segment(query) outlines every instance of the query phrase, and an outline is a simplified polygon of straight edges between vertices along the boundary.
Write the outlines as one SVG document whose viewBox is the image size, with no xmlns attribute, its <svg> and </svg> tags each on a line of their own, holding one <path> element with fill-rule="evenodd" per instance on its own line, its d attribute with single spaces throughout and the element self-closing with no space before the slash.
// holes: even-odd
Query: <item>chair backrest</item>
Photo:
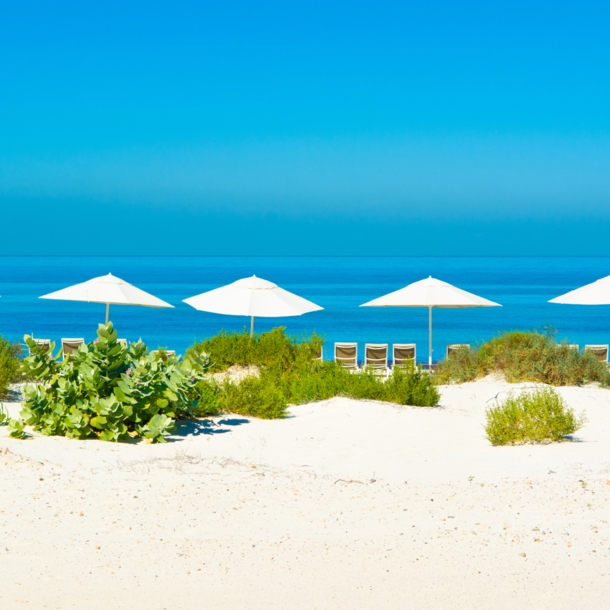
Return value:
<svg viewBox="0 0 610 610">
<path fill-rule="evenodd" d="M 585 351 L 592 352 L 596 359 L 602 362 L 608 362 L 608 357 L 609 345 L 585 345 Z"/>
<path fill-rule="evenodd" d="M 447 359 L 453 354 L 462 350 L 470 350 L 470 345 L 468 344 L 451 344 L 447 345 L 447 350 L 446 355 Z"/>
<path fill-rule="evenodd" d="M 323 361 L 323 346 L 321 346 L 319 352 L 318 356 L 314 359 L 316 360 Z"/>
<path fill-rule="evenodd" d="M 334 343 L 334 360 L 339 363 L 342 367 L 352 369 L 357 369 L 358 365 L 357 360 L 357 343 Z"/>
<path fill-rule="evenodd" d="M 42 347 L 44 351 L 50 351 L 51 345 L 51 340 L 49 339 L 34 339 L 34 342 L 38 345 L 36 346 Z"/>
<path fill-rule="evenodd" d="M 379 369 L 386 369 L 388 362 L 388 344 L 369 344 L 365 344 L 364 366 Z"/>
<path fill-rule="evenodd" d="M 156 350 L 151 350 L 150 354 L 157 354 L 161 353 L 162 354 L 166 357 L 170 356 L 174 356 L 176 355 L 176 351 L 175 350 L 163 349 L 154 349 Z"/>
<path fill-rule="evenodd" d="M 392 356 L 393 366 L 405 366 L 411 363 L 415 364 L 416 360 L 416 344 L 393 344 L 393 352 Z"/>
<path fill-rule="evenodd" d="M 84 338 L 62 338 L 61 341 L 63 356 L 64 360 L 71 354 L 77 351 L 80 346 L 84 344 L 85 341 Z"/>
</svg>

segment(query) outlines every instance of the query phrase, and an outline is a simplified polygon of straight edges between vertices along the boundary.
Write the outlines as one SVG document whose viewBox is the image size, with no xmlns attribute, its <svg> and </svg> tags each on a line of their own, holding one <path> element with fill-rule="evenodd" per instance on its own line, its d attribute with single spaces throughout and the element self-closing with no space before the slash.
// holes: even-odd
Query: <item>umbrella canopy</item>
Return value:
<svg viewBox="0 0 610 610">
<path fill-rule="evenodd" d="M 254 334 L 254 317 L 285 317 L 296 316 L 324 309 L 314 303 L 281 288 L 275 284 L 266 280 L 254 276 L 238 280 L 228 285 L 186 299 L 183 301 L 198 310 L 225 315 L 244 316 L 249 316 L 251 320 L 250 335 Z"/>
<path fill-rule="evenodd" d="M 110 305 L 121 305 L 140 306 L 156 308 L 174 308 L 172 305 L 110 274 L 98 277 L 40 297 L 44 299 L 90 302 L 106 304 L 106 323 L 108 322 Z"/>
<path fill-rule="evenodd" d="M 432 308 L 467 308 L 501 306 L 501 305 L 458 288 L 446 282 L 430 277 L 429 278 L 415 282 L 403 288 L 366 303 L 360 306 L 383 307 L 427 307 L 429 311 L 429 368 L 432 364 Z"/>
<path fill-rule="evenodd" d="M 550 300 L 550 303 L 581 305 L 605 305 L 610 304 L 610 275 L 603 278 Z"/>
</svg>

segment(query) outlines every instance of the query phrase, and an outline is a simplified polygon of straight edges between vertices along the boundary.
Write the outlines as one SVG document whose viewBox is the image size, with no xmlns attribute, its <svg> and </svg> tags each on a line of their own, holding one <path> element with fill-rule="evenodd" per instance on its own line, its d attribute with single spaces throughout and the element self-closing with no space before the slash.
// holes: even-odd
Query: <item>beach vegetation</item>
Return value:
<svg viewBox="0 0 610 610">
<path fill-rule="evenodd" d="M 517 395 L 512 393 L 502 403 L 487 409 L 485 431 L 490 442 L 495 445 L 556 442 L 564 440 L 583 426 L 586 421 L 584 415 L 576 415 L 573 409 L 569 408 L 564 401 L 553 388 L 541 388 L 533 391 L 527 391 Z"/>
<path fill-rule="evenodd" d="M 510 382 L 532 381 L 556 386 L 573 385 L 580 385 L 591 382 L 597 382 L 606 387 L 610 385 L 610 371 L 607 364 L 599 361 L 589 352 L 580 352 L 569 345 L 566 341 L 558 343 L 554 329 L 548 329 L 543 332 L 531 331 L 516 331 L 504 333 L 478 345 L 472 350 L 457 350 L 446 360 L 439 362 L 435 376 L 436 382 L 440 384 L 451 383 L 461 383 L 474 380 L 492 373 L 502 374 Z"/>
<path fill-rule="evenodd" d="M 24 387 L 25 400 L 22 405 L 21 419 L 9 422 L 12 437 L 23 437 L 24 424 L 45 435 L 60 435 L 80 439 L 95 437 L 107 441 L 123 441 L 133 438 L 142 438 L 149 442 L 165 442 L 165 437 L 175 430 L 175 419 L 194 416 L 198 406 L 196 387 L 207 371 L 208 365 L 204 354 L 191 355 L 183 360 L 161 351 L 149 351 L 142 341 L 132 343 L 128 348 L 117 341 L 118 334 L 111 323 L 98 325 L 97 341 L 81 345 L 77 351 L 62 359 L 61 351 L 54 355 L 54 343 L 49 350 L 42 348 L 27 334 L 24 339 L 31 353 L 23 361 L 24 375 L 35 382 Z"/>
<path fill-rule="evenodd" d="M 199 417 L 215 410 L 263 418 L 285 417 L 288 406 L 324 400 L 339 396 L 357 399 L 376 400 L 415 406 L 435 406 L 441 398 L 429 374 L 415 367 L 395 370 L 387 379 L 371 371 L 351 373 L 334 362 L 323 362 L 318 359 L 323 340 L 318 336 L 295 338 L 287 335 L 282 327 L 257 335 L 223 333 L 194 346 L 187 352 L 197 354 L 204 350 L 210 360 L 212 370 L 223 371 L 235 365 L 246 367 L 254 365 L 258 367 L 258 375 L 251 375 L 237 382 L 228 377 L 219 382 L 209 377 L 199 383 Z"/>
<path fill-rule="evenodd" d="M 205 354 L 210 358 L 210 372 L 214 373 L 224 371 L 233 366 L 248 367 L 246 366 L 269 367 L 286 370 L 292 369 L 297 361 L 310 361 L 318 356 L 324 342 L 323 338 L 314 332 L 311 336 L 291 337 L 286 333 L 284 327 L 276 327 L 270 331 L 250 336 L 247 331 L 230 333 L 224 330 L 217 335 L 194 344 L 187 351 L 187 356 Z"/>
<path fill-rule="evenodd" d="M 0 399 L 6 397 L 11 383 L 17 380 L 20 372 L 20 357 L 22 352 L 20 344 L 16 343 L 12 343 L 6 339 L 0 336 Z"/>
</svg>

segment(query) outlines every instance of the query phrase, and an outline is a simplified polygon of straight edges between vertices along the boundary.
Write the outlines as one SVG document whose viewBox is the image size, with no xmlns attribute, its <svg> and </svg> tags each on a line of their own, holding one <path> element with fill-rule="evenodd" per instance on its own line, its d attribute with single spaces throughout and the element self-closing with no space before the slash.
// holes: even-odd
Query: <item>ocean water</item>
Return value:
<svg viewBox="0 0 610 610">
<path fill-rule="evenodd" d="M 283 324 L 291 334 L 301 335 L 315 330 L 326 338 L 325 357 L 331 359 L 334 341 L 358 341 L 362 355 L 364 343 L 416 342 L 418 361 L 427 361 L 427 309 L 359 308 L 360 304 L 430 275 L 502 304 L 503 308 L 434 310 L 434 360 L 443 357 L 448 343 L 476 343 L 504 330 L 553 328 L 572 343 L 610 343 L 610 306 L 573 306 L 549 304 L 548 299 L 610 274 L 610 257 L 537 258 L 395 257 L 101 257 L 72 256 L 54 257 L 0 256 L 0 335 L 20 341 L 25 333 L 59 342 L 62 337 L 82 337 L 92 341 L 98 323 L 104 321 L 105 305 L 42 300 L 39 296 L 109 272 L 175 305 L 173 310 L 113 306 L 110 317 L 121 336 L 133 341 L 141 337 L 150 347 L 162 346 L 182 352 L 192 343 L 223 330 L 241 330 L 250 322 L 245 318 L 202 313 L 182 303 L 183 299 L 253 274 L 271 281 L 324 307 L 324 311 L 283 319 L 256 318 L 257 332 Z"/>
</svg>

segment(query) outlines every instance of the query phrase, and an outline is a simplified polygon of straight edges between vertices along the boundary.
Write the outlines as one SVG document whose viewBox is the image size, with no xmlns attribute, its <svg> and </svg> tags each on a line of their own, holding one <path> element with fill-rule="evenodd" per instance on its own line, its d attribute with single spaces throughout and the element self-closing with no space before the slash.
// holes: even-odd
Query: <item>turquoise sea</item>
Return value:
<svg viewBox="0 0 610 610">
<path fill-rule="evenodd" d="M 182 352 L 192 342 L 217 333 L 220 329 L 241 330 L 249 322 L 245 319 L 199 312 L 182 303 L 182 299 L 254 274 L 320 304 L 325 310 L 300 317 L 280 319 L 256 319 L 256 331 L 264 331 L 278 325 L 285 325 L 290 333 L 298 335 L 315 330 L 326 338 L 325 357 L 331 358 L 333 341 L 358 341 L 362 350 L 365 342 L 417 342 L 419 362 L 427 359 L 427 310 L 360 308 L 360 304 L 430 275 L 502 304 L 502 308 L 434 311 L 434 341 L 435 359 L 443 356 L 447 343 L 475 343 L 508 329 L 541 329 L 552 324 L 560 338 L 566 337 L 573 343 L 610 343 L 610 306 L 585 307 L 548 304 L 548 299 L 610 274 L 610 257 L 537 258 L 385 257 L 164 257 L 6 256 L 0 258 L 0 334 L 13 340 L 22 340 L 25 333 L 58 341 L 63 337 L 94 338 L 97 324 L 104 321 L 104 305 L 40 300 L 41 295 L 109 272 L 175 305 L 175 309 L 167 310 L 115 306 L 111 310 L 111 318 L 122 337 L 132 340 L 141 338 L 151 347 L 164 346 Z"/>
</svg>

